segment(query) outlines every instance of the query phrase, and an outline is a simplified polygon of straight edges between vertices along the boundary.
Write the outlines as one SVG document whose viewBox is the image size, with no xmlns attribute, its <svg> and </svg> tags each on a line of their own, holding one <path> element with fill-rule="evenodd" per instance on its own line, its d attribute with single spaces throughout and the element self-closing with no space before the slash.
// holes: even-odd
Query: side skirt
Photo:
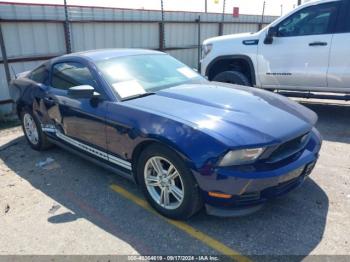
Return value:
<svg viewBox="0 0 350 262">
<path fill-rule="evenodd" d="M 49 141 L 66 150 L 72 153 L 77 155 L 82 158 L 83 158 L 112 172 L 136 183 L 135 179 L 132 173 L 132 170 L 129 174 L 129 172 L 125 172 L 108 164 L 102 162 L 97 159 L 83 153 L 58 141 L 58 140 L 52 138 L 48 136 Z"/>
</svg>

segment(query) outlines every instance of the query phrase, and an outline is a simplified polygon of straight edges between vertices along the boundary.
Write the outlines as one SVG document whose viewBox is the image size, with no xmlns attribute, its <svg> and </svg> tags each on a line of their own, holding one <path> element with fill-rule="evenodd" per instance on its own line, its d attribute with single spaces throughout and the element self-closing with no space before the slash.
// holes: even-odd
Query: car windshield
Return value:
<svg viewBox="0 0 350 262">
<path fill-rule="evenodd" d="M 200 83 L 207 80 L 196 72 L 169 55 L 163 54 L 146 54 L 142 55 L 135 55 L 123 57 L 111 58 L 106 60 L 98 61 L 97 66 L 102 73 L 104 77 L 111 86 L 118 94 L 122 100 L 141 96 L 171 87 L 183 84 Z"/>
</svg>

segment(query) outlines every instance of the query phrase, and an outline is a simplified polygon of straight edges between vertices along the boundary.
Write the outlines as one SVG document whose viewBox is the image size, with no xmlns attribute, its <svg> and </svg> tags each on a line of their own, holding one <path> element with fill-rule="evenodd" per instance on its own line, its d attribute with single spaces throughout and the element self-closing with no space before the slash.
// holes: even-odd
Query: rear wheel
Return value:
<svg viewBox="0 0 350 262">
<path fill-rule="evenodd" d="M 246 86 L 251 86 L 251 83 L 247 76 L 242 73 L 238 71 L 225 71 L 216 75 L 213 79 L 213 81 L 228 83 Z"/>
<path fill-rule="evenodd" d="M 52 145 L 48 140 L 46 136 L 43 132 L 39 121 L 37 118 L 30 110 L 27 109 L 22 111 L 21 116 L 21 120 L 22 126 L 26 139 L 31 147 L 36 150 L 44 150 L 52 146 Z"/>
<path fill-rule="evenodd" d="M 188 218 L 198 211 L 202 207 L 202 203 L 198 186 L 193 176 L 190 171 L 185 165 L 184 161 L 175 153 L 167 148 L 159 145 L 152 145 L 145 149 L 140 156 L 137 167 L 138 180 L 143 191 L 149 203 L 160 213 L 165 216 L 176 219 L 184 219 Z"/>
</svg>

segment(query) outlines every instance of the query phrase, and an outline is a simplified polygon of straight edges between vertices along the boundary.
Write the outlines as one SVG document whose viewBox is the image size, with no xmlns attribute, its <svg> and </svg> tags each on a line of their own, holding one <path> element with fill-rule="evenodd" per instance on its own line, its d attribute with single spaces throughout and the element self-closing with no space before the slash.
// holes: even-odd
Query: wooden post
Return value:
<svg viewBox="0 0 350 262">
<path fill-rule="evenodd" d="M 197 20 L 196 18 L 197 26 L 198 30 L 197 28 L 198 33 L 197 38 L 197 44 L 198 58 L 198 62 L 197 67 L 198 71 L 200 71 L 200 67 L 201 53 L 201 19 L 199 15 Z"/>
<path fill-rule="evenodd" d="M 70 31 L 69 24 L 68 9 L 66 0 L 64 0 L 64 8 L 65 14 L 64 29 L 65 39 L 66 51 L 67 53 L 71 53 L 72 52 L 71 43 Z"/>
<path fill-rule="evenodd" d="M 263 28 L 264 16 L 266 2 L 264 0 L 263 5 L 263 7 L 261 19 L 260 26 L 260 30 Z"/>
<path fill-rule="evenodd" d="M 9 84 L 11 80 L 11 76 L 9 68 L 8 60 L 7 55 L 5 44 L 3 36 L 1 22 L 0 24 L 0 44 L 2 56 L 2 58 L 4 66 L 6 78 L 8 84 Z"/>
<path fill-rule="evenodd" d="M 165 46 L 165 34 L 164 17 L 164 11 L 163 0 L 161 0 L 161 22 L 159 24 L 159 50 L 164 50 Z"/>
<path fill-rule="evenodd" d="M 161 22 L 159 22 L 159 50 L 162 51 L 163 51 L 165 47 L 164 44 L 165 43 L 164 36 L 164 24 Z"/>
</svg>

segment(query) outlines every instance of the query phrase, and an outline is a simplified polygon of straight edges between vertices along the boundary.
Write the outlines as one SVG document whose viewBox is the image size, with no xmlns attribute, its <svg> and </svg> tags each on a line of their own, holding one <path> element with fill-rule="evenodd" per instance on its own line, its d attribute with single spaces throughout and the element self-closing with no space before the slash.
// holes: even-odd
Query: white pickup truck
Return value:
<svg viewBox="0 0 350 262">
<path fill-rule="evenodd" d="M 290 13 L 278 19 L 268 26 L 257 33 L 251 33 L 221 36 L 208 39 L 203 42 L 202 50 L 201 71 L 209 80 L 257 87 L 266 89 L 296 91 L 307 91 L 345 93 L 350 93 L 350 0 L 323 0 L 310 2 L 298 7 Z"/>
</svg>

